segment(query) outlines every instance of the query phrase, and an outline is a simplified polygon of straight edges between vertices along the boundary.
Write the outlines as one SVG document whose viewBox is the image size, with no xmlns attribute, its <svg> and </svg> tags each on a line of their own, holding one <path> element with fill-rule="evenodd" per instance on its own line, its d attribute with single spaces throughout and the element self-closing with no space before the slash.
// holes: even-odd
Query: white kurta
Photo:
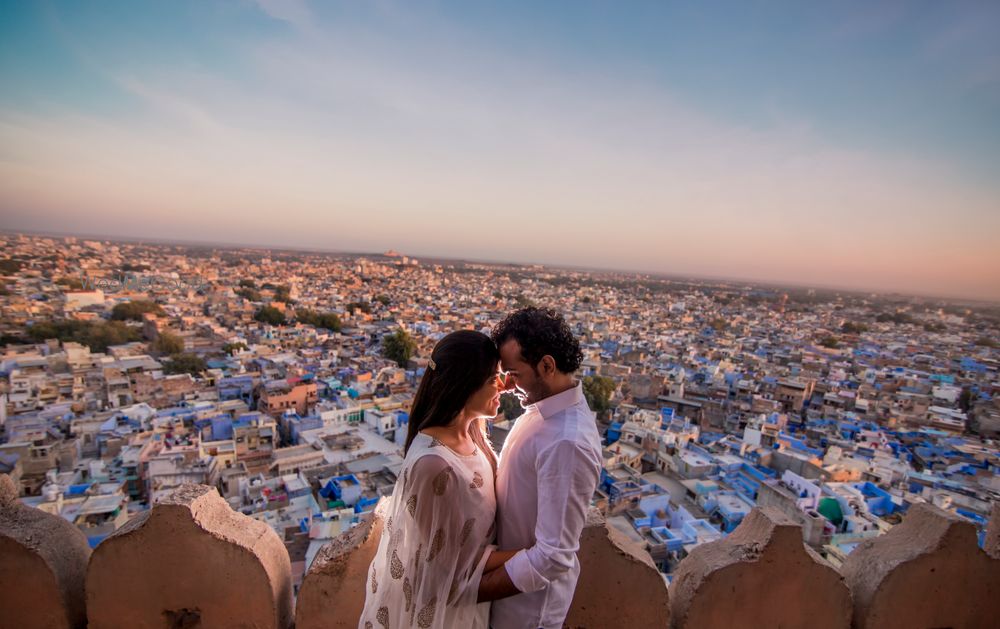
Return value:
<svg viewBox="0 0 1000 629">
<path fill-rule="evenodd" d="M 486 549 L 494 540 L 496 504 L 493 469 L 485 454 L 478 450 L 472 455 L 460 455 L 437 440 L 421 433 L 413 441 L 394 489 L 379 546 L 368 573 L 365 606 L 359 622 L 359 629 L 394 629 L 408 627 L 450 629 L 456 627 L 486 629 L 489 617 L 489 603 L 476 604 L 479 584 L 486 558 Z"/>
</svg>

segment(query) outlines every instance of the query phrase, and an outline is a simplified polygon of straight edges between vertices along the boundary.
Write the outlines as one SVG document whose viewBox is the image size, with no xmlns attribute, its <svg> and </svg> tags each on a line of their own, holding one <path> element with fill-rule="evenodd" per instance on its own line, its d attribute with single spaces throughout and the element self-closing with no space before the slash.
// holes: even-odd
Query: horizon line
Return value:
<svg viewBox="0 0 1000 629">
<path fill-rule="evenodd" d="M 435 261 L 516 266 L 537 266 L 549 269 L 595 273 L 619 273 L 638 276 L 647 276 L 663 281 L 681 281 L 705 283 L 714 282 L 738 283 L 771 288 L 800 289 L 874 295 L 882 297 L 902 297 L 984 305 L 1000 306 L 1000 300 L 979 298 L 898 292 L 842 286 L 816 285 L 771 280 L 703 275 L 675 275 L 662 271 L 605 267 L 587 267 L 578 265 L 487 259 L 474 259 L 408 254 L 391 247 L 386 251 L 395 251 L 401 256 Z M 0 228 L 1 234 L 63 238 L 69 237 L 141 244 L 223 248 L 286 252 L 311 253 L 350 257 L 385 257 L 385 252 L 368 252 L 309 247 L 300 245 L 286 245 L 278 246 L 259 243 L 246 243 L 154 238 L 146 236 L 116 235 L 107 234 L 14 229 Z"/>
</svg>

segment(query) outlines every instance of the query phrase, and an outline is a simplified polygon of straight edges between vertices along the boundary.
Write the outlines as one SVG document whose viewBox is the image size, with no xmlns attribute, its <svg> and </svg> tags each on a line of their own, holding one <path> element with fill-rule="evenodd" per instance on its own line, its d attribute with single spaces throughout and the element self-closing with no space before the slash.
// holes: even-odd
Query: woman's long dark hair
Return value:
<svg viewBox="0 0 1000 629">
<path fill-rule="evenodd" d="M 410 414 L 404 454 L 408 451 L 418 432 L 426 428 L 449 425 L 460 413 L 471 396 L 496 375 L 499 359 L 499 351 L 489 336 L 473 330 L 461 330 L 447 334 L 435 346 L 431 354 L 432 367 L 428 366 L 415 395 Z M 495 454 L 486 437 L 484 420 L 479 419 L 470 426 L 470 435 L 494 466 L 496 462 Z"/>
</svg>

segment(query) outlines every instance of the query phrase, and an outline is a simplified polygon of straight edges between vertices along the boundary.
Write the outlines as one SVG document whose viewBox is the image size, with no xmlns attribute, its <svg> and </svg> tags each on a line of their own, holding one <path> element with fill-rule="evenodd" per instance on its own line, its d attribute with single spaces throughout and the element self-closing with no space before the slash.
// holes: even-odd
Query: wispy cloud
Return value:
<svg viewBox="0 0 1000 629">
<path fill-rule="evenodd" d="M 161 87 L 130 76 L 112 76 L 113 81 L 125 91 L 141 100 L 154 111 L 156 116 L 179 123 L 209 136 L 218 136 L 226 128 L 217 118 L 194 100 L 183 93 L 167 87 Z"/>
<path fill-rule="evenodd" d="M 312 26 L 313 22 L 312 12 L 304 0 L 254 0 L 255 4 L 264 12 L 272 18 L 290 23 L 301 30 L 307 30 Z"/>
</svg>

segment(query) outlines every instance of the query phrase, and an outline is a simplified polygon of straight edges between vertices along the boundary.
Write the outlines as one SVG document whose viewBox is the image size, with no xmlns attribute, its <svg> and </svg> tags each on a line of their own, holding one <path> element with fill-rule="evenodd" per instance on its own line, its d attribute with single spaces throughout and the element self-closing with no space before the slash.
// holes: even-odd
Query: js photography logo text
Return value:
<svg viewBox="0 0 1000 629">
<path fill-rule="evenodd" d="M 120 272 L 117 276 L 92 278 L 88 275 L 80 275 L 80 282 L 84 290 L 101 290 L 106 293 L 133 291 L 162 290 L 175 290 L 179 291 L 196 290 L 209 287 L 209 283 L 196 278 L 187 279 L 154 275 L 142 275 Z"/>
</svg>

